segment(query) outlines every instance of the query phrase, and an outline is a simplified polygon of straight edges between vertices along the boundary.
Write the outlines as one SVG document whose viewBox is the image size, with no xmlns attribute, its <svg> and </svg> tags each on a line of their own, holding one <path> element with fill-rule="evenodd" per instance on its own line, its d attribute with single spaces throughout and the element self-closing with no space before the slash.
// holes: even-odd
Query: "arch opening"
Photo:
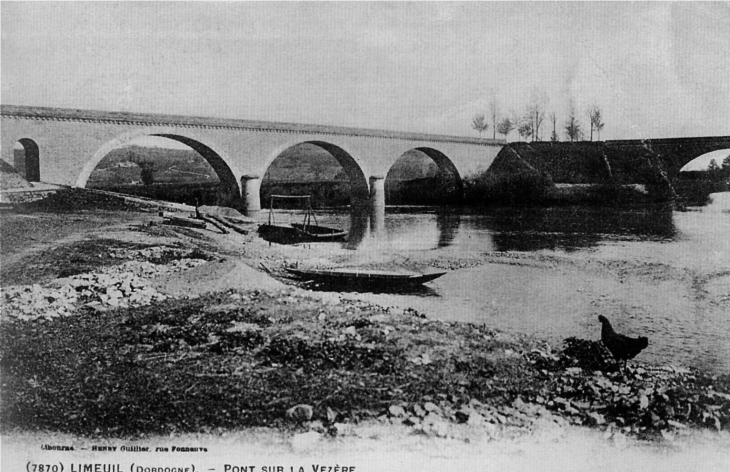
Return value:
<svg viewBox="0 0 730 472">
<path fill-rule="evenodd" d="M 424 147 L 412 149 L 401 155 L 389 170 L 385 180 L 385 197 L 388 205 L 440 205 L 461 203 L 463 196 L 463 182 L 455 166 L 448 157 L 436 149 Z"/>
<path fill-rule="evenodd" d="M 722 149 L 709 152 L 697 157 L 683 166 L 672 181 L 672 186 L 677 194 L 681 196 L 684 202 L 689 205 L 700 206 L 708 204 L 711 200 L 710 194 L 730 191 L 730 149 Z"/>
<path fill-rule="evenodd" d="M 180 135 L 159 133 L 135 137 L 120 143 L 104 154 L 94 167 L 84 185 L 91 188 L 97 188 L 168 201 L 193 205 L 205 205 L 240 206 L 240 191 L 235 176 L 224 160 L 212 149 L 196 140 Z"/>
<path fill-rule="evenodd" d="M 13 164 L 15 168 L 23 178 L 29 182 L 41 182 L 40 167 L 40 158 L 39 147 L 33 140 L 26 138 L 22 138 L 15 143 L 13 150 Z"/>
<path fill-rule="evenodd" d="M 348 152 L 333 144 L 321 141 L 307 141 L 290 146 L 278 154 L 268 167 L 261 182 L 260 195 L 262 205 L 268 207 L 271 194 L 286 195 L 310 195 L 314 207 L 341 207 L 349 205 L 355 206 L 367 201 L 369 188 L 364 173 L 356 161 Z M 297 205 L 296 201 L 287 203 L 287 201 L 276 202 L 279 207 Z"/>
<path fill-rule="evenodd" d="M 703 172 L 717 170 L 717 169 L 730 168 L 730 149 L 722 149 L 703 154 L 693 159 L 682 167 L 679 172 Z"/>
</svg>

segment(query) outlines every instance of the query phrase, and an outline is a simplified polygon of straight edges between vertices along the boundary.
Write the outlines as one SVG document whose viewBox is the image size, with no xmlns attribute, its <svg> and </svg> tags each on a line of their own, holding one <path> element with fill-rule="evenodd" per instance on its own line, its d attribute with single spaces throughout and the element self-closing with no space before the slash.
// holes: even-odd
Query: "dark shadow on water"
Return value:
<svg viewBox="0 0 730 472">
<path fill-rule="evenodd" d="M 461 222 L 461 215 L 452 209 L 444 207 L 439 209 L 436 214 L 436 225 L 439 236 L 437 247 L 439 248 L 448 247 L 452 245 L 458 232 Z"/>
<path fill-rule="evenodd" d="M 462 217 L 460 209 L 449 207 L 426 207 L 403 206 L 399 207 L 388 207 L 386 215 L 374 215 L 366 210 L 351 210 L 349 217 L 349 230 L 347 242 L 342 247 L 354 250 L 359 248 L 369 240 L 385 240 L 390 236 L 406 233 L 410 230 L 434 230 L 437 234 L 436 249 L 451 246 L 458 233 Z M 427 223 L 421 228 L 409 226 L 409 223 L 401 223 L 392 215 L 412 215 L 419 219 L 419 214 L 435 220 L 435 228 L 432 223 Z M 418 222 L 423 223 L 425 219 Z"/>
<path fill-rule="evenodd" d="M 548 249 L 559 249 L 570 251 L 593 247 L 604 241 L 638 240 L 653 241 L 670 241 L 676 239 L 677 235 L 671 207 L 665 206 L 639 207 L 628 209 L 621 209 L 606 207 L 575 207 L 534 208 L 498 208 L 474 220 L 474 229 L 489 230 L 492 234 L 492 239 L 498 251 L 530 251 Z"/>
<path fill-rule="evenodd" d="M 357 249 L 367 239 L 370 229 L 370 219 L 368 213 L 364 211 L 359 211 L 353 210 L 350 214 L 350 221 L 347 242 L 342 246 L 347 249 Z"/>
<path fill-rule="evenodd" d="M 597 246 L 601 240 L 600 238 L 580 235 L 567 235 L 536 233 L 532 234 L 524 233 L 497 233 L 492 236 L 496 251 L 500 252 L 513 251 L 522 251 L 524 252 L 542 250 L 563 250 L 568 252 L 572 252 L 591 247 Z"/>
<path fill-rule="evenodd" d="M 339 221 L 349 228 L 348 240 L 342 247 L 353 250 L 381 245 L 386 249 L 391 248 L 395 241 L 402 246 L 404 242 L 413 241 L 413 248 L 439 249 L 467 244 L 472 248 L 481 247 L 490 251 L 523 251 L 554 250 L 575 251 L 596 247 L 605 242 L 618 241 L 675 241 L 680 236 L 674 222 L 674 212 L 670 205 L 639 205 L 623 207 L 573 206 L 547 207 L 490 207 L 477 209 L 456 207 L 387 207 L 384 219 L 382 215 L 374 220 L 368 212 L 349 213 L 349 221 Z"/>
</svg>

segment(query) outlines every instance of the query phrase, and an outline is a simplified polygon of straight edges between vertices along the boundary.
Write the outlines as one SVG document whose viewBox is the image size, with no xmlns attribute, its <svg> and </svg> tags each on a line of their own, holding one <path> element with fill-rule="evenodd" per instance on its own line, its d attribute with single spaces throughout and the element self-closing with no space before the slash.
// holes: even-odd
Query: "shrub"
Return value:
<svg viewBox="0 0 730 472">
<path fill-rule="evenodd" d="M 494 203 L 515 205 L 532 204 L 542 201 L 546 196 L 547 191 L 554 186 L 549 175 L 522 170 L 514 173 L 498 175 L 486 173 L 479 175 L 467 183 L 465 194 L 467 203 L 479 205 Z"/>
<path fill-rule="evenodd" d="M 154 183 L 155 179 L 154 174 L 154 163 L 147 161 L 143 161 L 138 164 L 141 169 L 140 177 L 144 185 L 148 186 Z"/>
</svg>

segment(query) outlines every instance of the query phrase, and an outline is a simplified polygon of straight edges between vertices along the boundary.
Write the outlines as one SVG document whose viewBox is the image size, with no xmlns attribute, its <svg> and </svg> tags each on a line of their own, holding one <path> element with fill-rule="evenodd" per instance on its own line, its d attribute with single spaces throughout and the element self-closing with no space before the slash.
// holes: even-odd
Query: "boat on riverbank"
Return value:
<svg viewBox="0 0 730 472">
<path fill-rule="evenodd" d="M 382 288 L 394 288 L 413 287 L 424 284 L 444 275 L 446 272 L 419 273 L 415 272 L 398 272 L 375 270 L 365 270 L 353 268 L 313 269 L 299 269 L 287 268 L 288 272 L 303 279 L 330 285 L 343 285 L 353 287 Z"/>
<path fill-rule="evenodd" d="M 268 222 L 259 226 L 257 232 L 262 239 L 280 244 L 290 244 L 318 242 L 335 242 L 344 241 L 349 233 L 339 228 L 333 228 L 319 225 L 316 220 L 310 201 L 310 196 L 306 195 L 302 196 L 272 195 L 270 202 L 270 208 Z M 292 223 L 284 224 L 276 223 L 274 211 L 274 199 L 297 199 L 304 200 L 306 206 L 302 223 Z"/>
</svg>

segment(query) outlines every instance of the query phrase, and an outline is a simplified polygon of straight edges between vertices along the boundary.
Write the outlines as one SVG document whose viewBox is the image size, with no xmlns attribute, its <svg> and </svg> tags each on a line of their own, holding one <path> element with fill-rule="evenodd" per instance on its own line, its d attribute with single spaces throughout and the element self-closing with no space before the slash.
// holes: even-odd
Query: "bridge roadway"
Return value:
<svg viewBox="0 0 730 472">
<path fill-rule="evenodd" d="M 313 144 L 331 153 L 343 167 L 352 185 L 351 205 L 381 210 L 385 206 L 384 180 L 389 170 L 399 157 L 411 150 L 418 150 L 431 157 L 443 172 L 461 183 L 463 178 L 487 169 L 504 145 L 504 141 L 484 139 L 328 126 L 213 118 L 1 105 L 1 158 L 18 169 L 28 180 L 83 187 L 94 169 L 111 150 L 144 136 L 157 136 L 171 139 L 190 146 L 204 157 L 220 178 L 222 202 L 252 215 L 260 210 L 259 188 L 266 170 L 281 153 L 294 146 L 305 143 Z M 18 142 L 25 150 L 24 162 L 18 162 L 13 149 Z"/>
</svg>

